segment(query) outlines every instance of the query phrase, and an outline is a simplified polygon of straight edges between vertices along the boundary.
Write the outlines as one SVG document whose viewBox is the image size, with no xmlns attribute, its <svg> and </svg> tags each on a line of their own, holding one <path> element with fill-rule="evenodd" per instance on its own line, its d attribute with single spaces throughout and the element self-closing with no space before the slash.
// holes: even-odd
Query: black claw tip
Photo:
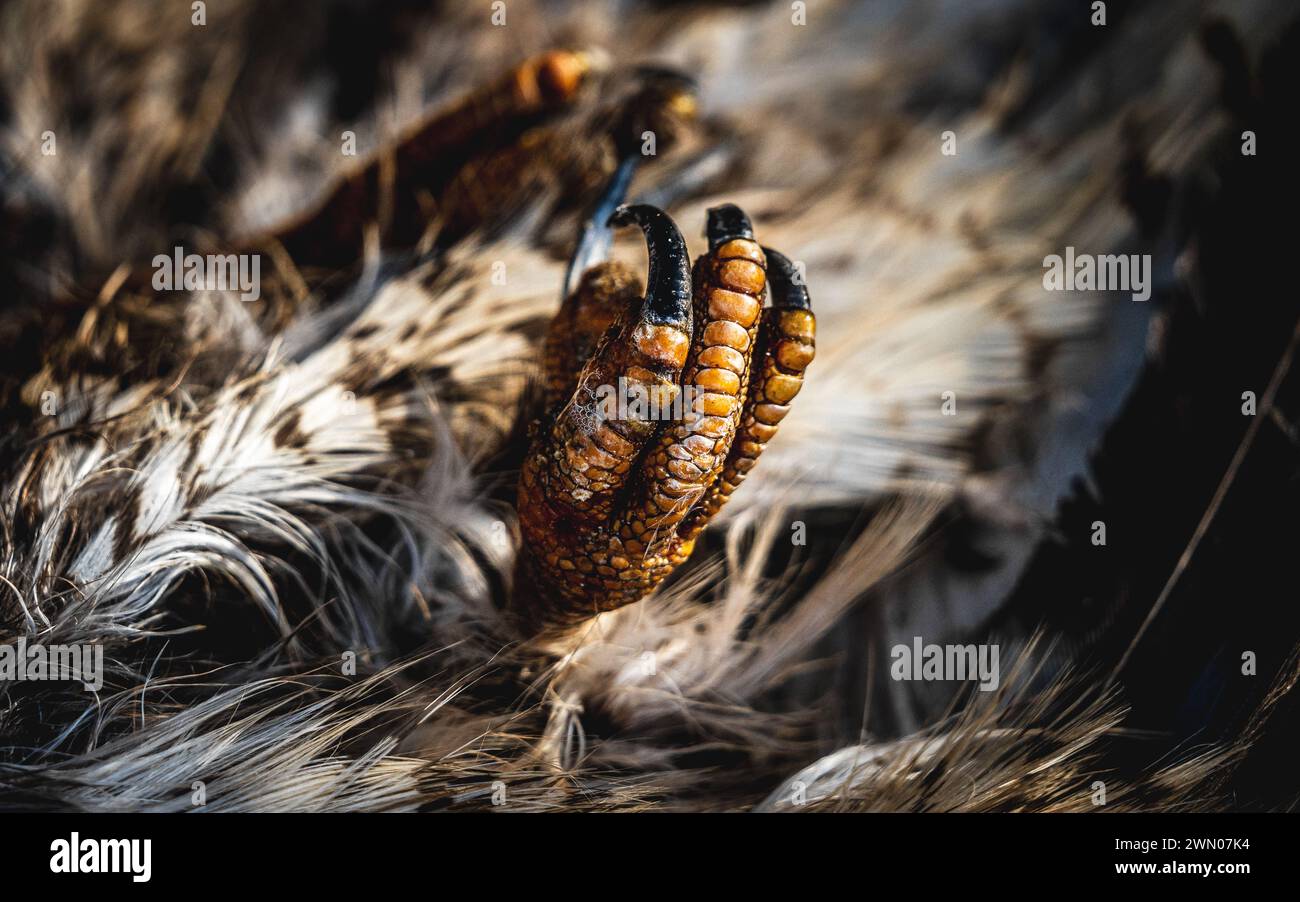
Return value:
<svg viewBox="0 0 1300 902">
<path fill-rule="evenodd" d="M 780 252 L 764 246 L 763 251 L 767 261 L 767 277 L 772 296 L 772 306 L 790 309 L 811 310 L 811 302 L 803 272 L 788 258 Z"/>
<path fill-rule="evenodd" d="M 607 222 L 608 227 L 619 227 L 631 224 L 638 221 L 633 214 L 633 205 L 625 204 L 619 204 L 610 215 Z"/>
<path fill-rule="evenodd" d="M 616 209 L 609 219 L 609 226 L 639 225 L 642 230 L 647 244 L 649 262 L 646 295 L 641 317 L 646 321 L 657 324 L 674 325 L 689 331 L 691 322 L 691 281 L 688 255 L 683 238 L 669 216 L 657 207 L 642 205 L 622 205 Z"/>
<path fill-rule="evenodd" d="M 754 235 L 751 223 L 744 211 L 734 204 L 727 204 L 707 210 L 706 236 L 709 242 L 710 250 L 715 250 L 728 241 L 739 238 L 754 240 Z"/>
</svg>

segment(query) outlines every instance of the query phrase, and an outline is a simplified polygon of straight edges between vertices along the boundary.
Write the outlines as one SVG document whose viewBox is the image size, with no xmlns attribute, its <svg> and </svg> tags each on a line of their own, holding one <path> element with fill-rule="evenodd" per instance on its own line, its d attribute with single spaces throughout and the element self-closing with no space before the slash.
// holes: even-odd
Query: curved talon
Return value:
<svg viewBox="0 0 1300 902">
<path fill-rule="evenodd" d="M 612 314 L 614 303 L 633 304 L 620 311 L 578 376 L 576 389 L 555 415 L 549 430 L 541 429 L 523 465 L 520 487 L 520 513 L 526 540 L 541 550 L 553 567 L 562 567 L 559 561 L 569 561 L 575 520 L 586 524 L 607 517 L 642 448 L 653 435 L 657 424 L 650 420 L 618 416 L 616 401 L 626 388 L 651 393 L 674 393 L 687 352 L 691 329 L 691 310 L 682 298 L 690 292 L 684 241 L 668 217 L 654 208 L 619 208 L 618 221 L 640 224 L 646 237 L 650 261 L 648 285 L 643 299 L 636 297 L 636 279 L 616 265 L 604 264 L 589 271 L 560 313 L 584 323 Z M 547 345 L 557 348 L 563 337 L 553 335 Z M 548 357 L 548 366 L 570 364 Z"/>
<path fill-rule="evenodd" d="M 637 168 L 640 156 L 626 156 L 616 167 L 603 192 L 598 198 L 591 213 L 582 226 L 575 249 L 567 267 L 562 292 L 562 299 L 570 296 L 576 287 L 576 281 L 591 267 L 603 262 L 607 259 L 612 239 L 610 222 L 616 209 L 622 204 Z"/>
<path fill-rule="evenodd" d="M 519 510 L 523 539 L 513 604 L 519 620 L 530 630 L 558 627 L 642 599 L 691 554 L 696 537 L 747 474 L 784 417 L 813 356 L 815 324 L 806 287 L 789 258 L 758 245 L 749 218 L 734 204 L 709 209 L 706 230 L 710 251 L 696 261 L 691 275 L 684 241 L 670 218 L 653 206 L 620 206 L 609 220 L 611 226 L 636 224 L 642 228 L 650 256 L 645 298 L 638 300 L 635 274 L 619 264 L 604 262 L 588 269 L 564 303 L 548 337 L 545 367 L 554 418 L 540 422 L 520 477 Z M 626 400 L 625 388 L 677 402 L 666 418 L 663 405 L 612 412 L 593 401 L 616 384 L 616 398 Z M 612 321 L 586 364 L 578 360 L 599 326 Z M 773 306 L 762 309 L 770 278 Z M 576 380 L 576 388 L 562 407 L 559 401 Z"/>
<path fill-rule="evenodd" d="M 673 222 L 663 211 L 648 205 L 623 205 L 616 209 L 608 221 L 612 227 L 635 224 L 641 227 L 646 239 L 649 259 L 645 308 L 643 314 L 649 322 L 676 323 L 689 331 L 691 319 L 691 285 L 688 256 L 683 238 Z"/>
<path fill-rule="evenodd" d="M 682 383 L 695 389 L 691 416 L 668 426 L 644 462 L 645 487 L 640 504 L 645 523 L 655 528 L 676 528 L 717 478 L 729 452 L 741 412 L 766 283 L 766 262 L 761 249 L 753 239 L 750 221 L 738 207 L 728 205 L 709 210 L 706 232 L 712 251 L 696 262 L 694 283 L 696 317 L 701 326 L 694 339 Z"/>
<path fill-rule="evenodd" d="M 771 266 L 769 273 L 769 280 L 772 290 L 774 307 L 793 309 L 811 310 L 811 301 L 804 278 L 793 262 L 780 252 L 765 246 L 763 249 Z"/>
<path fill-rule="evenodd" d="M 704 498 L 680 529 L 683 538 L 692 540 L 717 513 L 749 473 L 789 410 L 790 403 L 802 387 L 804 373 L 815 354 L 815 318 L 811 311 L 811 300 L 801 273 L 786 256 L 764 246 L 772 305 L 762 311 L 762 322 L 754 355 L 744 412 L 741 418 L 724 467 Z"/>
<path fill-rule="evenodd" d="M 723 244 L 734 239 L 745 239 L 752 242 L 754 238 L 752 226 L 746 214 L 734 204 L 727 204 L 714 208 L 710 208 L 707 212 L 706 236 L 709 241 L 710 250 L 715 251 Z"/>
</svg>

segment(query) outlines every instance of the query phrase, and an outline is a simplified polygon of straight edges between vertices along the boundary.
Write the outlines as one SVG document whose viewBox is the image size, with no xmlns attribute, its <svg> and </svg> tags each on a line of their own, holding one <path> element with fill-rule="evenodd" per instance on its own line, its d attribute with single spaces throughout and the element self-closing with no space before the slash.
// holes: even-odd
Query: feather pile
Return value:
<svg viewBox="0 0 1300 902">
<path fill-rule="evenodd" d="M 989 626 L 1142 373 L 1156 304 L 1184 275 L 1188 218 L 1178 201 L 1237 137 L 1201 36 L 1206 21 L 1224 20 L 1253 60 L 1288 22 L 1286 3 L 1115 4 L 1104 27 L 1082 3 L 808 3 L 803 23 L 789 4 L 510 4 L 504 27 L 461 4 L 211 2 L 199 26 L 187 2 L 65 0 L 0 8 L 0 251 L 0 644 L 102 645 L 104 687 L 56 681 L 0 684 L 0 808 L 106 810 L 269 810 L 1092 810 L 1102 780 L 1109 810 L 1225 808 L 1222 773 L 1249 753 L 1250 730 L 1115 773 L 1107 756 L 1125 737 L 1124 686 L 1100 687 L 1073 649 L 1030 626 L 990 636 Z M 233 291 L 138 293 L 124 267 L 182 244 L 238 239 L 307 208 L 356 159 L 339 154 L 340 134 L 351 131 L 362 154 L 381 149 L 413 121 L 527 56 L 556 46 L 596 48 L 607 58 L 675 67 L 699 79 L 702 148 L 643 166 L 631 194 L 667 207 L 698 254 L 705 208 L 725 200 L 747 209 L 762 240 L 805 266 L 818 318 L 818 358 L 783 430 L 687 566 L 653 597 L 544 643 L 513 634 L 501 613 L 517 548 L 508 457 L 536 379 L 540 342 L 558 298 L 577 220 L 544 172 L 523 198 L 433 259 L 369 249 L 354 269 L 247 304 Z M 889 648 L 919 635 L 932 642 L 1000 642 L 1006 673 L 994 694 L 890 681 Z M 1125 292 L 1044 292 L 1042 259 L 1070 245 L 1101 253 L 1152 254 L 1156 300 L 1134 304 Z M 958 521 L 998 563 L 975 572 L 952 564 Z M 1295 678 L 1291 660 L 1254 718 L 1264 724 Z M 638 266 L 636 242 L 618 240 L 613 252 Z M 1166 188 L 1167 204 L 1142 203 L 1153 184 Z"/>
</svg>

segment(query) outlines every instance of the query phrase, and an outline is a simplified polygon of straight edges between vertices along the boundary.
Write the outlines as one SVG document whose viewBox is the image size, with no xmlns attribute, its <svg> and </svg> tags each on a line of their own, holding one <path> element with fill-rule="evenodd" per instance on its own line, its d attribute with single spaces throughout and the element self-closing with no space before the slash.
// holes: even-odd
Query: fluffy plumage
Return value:
<svg viewBox="0 0 1300 902">
<path fill-rule="evenodd" d="M 8 686 L 0 710 L 0 805 L 101 810 L 184 810 L 202 780 L 209 809 L 347 810 L 492 807 L 497 780 L 516 809 L 782 809 L 799 789 L 810 808 L 1087 810 L 1101 751 L 1124 721 L 1116 695 L 1088 697 L 1031 642 L 1004 691 L 943 718 L 951 699 L 893 684 L 882 698 L 885 650 L 898 638 L 975 636 L 1016 578 L 1143 364 L 1148 310 L 1117 295 L 1043 293 L 1041 258 L 1067 245 L 1153 254 L 1160 284 L 1173 280 L 1180 224 L 1173 207 L 1147 222 L 1120 189 L 1157 178 L 1176 188 L 1199 171 L 1227 123 L 1204 84 L 1214 69 L 1196 48 L 1201 5 L 1139 5 L 1096 34 L 1071 4 L 1052 5 L 1058 31 L 1031 4 L 809 5 L 807 25 L 793 25 L 786 4 L 656 9 L 511 3 L 505 30 L 452 3 L 419 21 L 370 97 L 325 52 L 359 12 L 352 6 L 213 4 L 199 29 L 165 3 L 14 4 L 1 12 L 6 214 L 24 232 L 45 221 L 50 239 L 26 260 L 10 248 L 0 334 L 42 351 L 7 363 L 0 501 L 0 642 L 103 643 L 110 672 L 98 698 L 54 684 Z M 684 224 L 721 199 L 745 206 L 764 240 L 804 264 L 817 303 L 819 359 L 797 407 L 694 561 L 648 602 L 603 616 L 549 645 L 520 640 L 499 617 L 516 547 L 507 458 L 562 281 L 574 216 L 545 177 L 489 226 L 432 260 L 372 251 L 315 295 L 288 285 L 279 301 L 250 305 L 216 291 L 150 299 L 114 274 L 122 262 L 169 249 L 172 234 L 241 236 L 309 204 L 314 186 L 352 162 L 336 153 L 343 127 L 372 149 L 409 120 L 525 55 L 558 43 L 605 47 L 611 57 L 675 65 L 698 75 L 706 127 L 701 145 L 646 166 L 632 193 L 667 204 Z M 1242 751 L 1231 744 L 1166 761 L 1132 795 L 1149 808 L 1217 807 L 1213 772 Z M 953 570 L 934 540 L 955 509 L 970 516 L 1002 565 L 977 576 Z M 1285 17 L 1280 3 L 1224 10 L 1253 53 Z M 297 15 L 295 43 L 268 51 L 264 23 Z M 892 708 L 845 721 L 845 704 L 871 698 Z M 404 10 L 394 3 L 372 13 L 378 41 Z M 807 523 L 811 549 L 790 548 L 791 521 Z M 55 157 L 33 152 L 48 127 L 58 136 Z M 938 150 L 946 130 L 956 134 L 956 156 Z M 635 244 L 618 242 L 614 252 L 636 263 Z M 954 392 L 957 415 L 942 414 L 943 392 Z M 1043 46 L 1052 33 L 1076 55 Z"/>
</svg>

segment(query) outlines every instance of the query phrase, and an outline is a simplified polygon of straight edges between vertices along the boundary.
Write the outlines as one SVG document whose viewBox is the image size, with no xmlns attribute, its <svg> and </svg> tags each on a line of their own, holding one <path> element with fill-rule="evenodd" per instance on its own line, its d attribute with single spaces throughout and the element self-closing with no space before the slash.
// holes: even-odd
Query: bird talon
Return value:
<svg viewBox="0 0 1300 902">
<path fill-rule="evenodd" d="M 607 260 L 588 267 L 565 299 L 547 337 L 544 364 L 548 409 L 534 430 L 517 489 L 522 541 L 512 605 L 519 622 L 532 631 L 560 627 L 640 600 L 690 556 L 698 535 L 750 471 L 797 393 L 814 351 L 815 324 L 805 285 L 790 260 L 757 244 L 749 218 L 734 204 L 710 209 L 706 231 L 710 250 L 690 269 L 684 242 L 668 215 L 649 205 L 623 205 L 608 218 L 609 226 L 640 225 L 648 246 L 649 270 L 643 298 L 635 272 Z M 664 403 L 624 407 L 629 393 L 643 392 Z M 773 304 L 762 308 L 770 279 Z M 604 197 L 607 204 L 620 190 L 616 184 Z"/>
</svg>

